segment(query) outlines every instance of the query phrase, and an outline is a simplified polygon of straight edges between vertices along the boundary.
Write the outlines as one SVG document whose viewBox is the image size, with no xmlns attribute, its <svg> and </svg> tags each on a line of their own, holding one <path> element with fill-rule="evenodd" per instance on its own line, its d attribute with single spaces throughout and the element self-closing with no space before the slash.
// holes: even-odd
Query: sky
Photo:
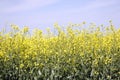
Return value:
<svg viewBox="0 0 120 80">
<path fill-rule="evenodd" d="M 120 28 L 120 0 L 0 0 L 0 29 L 4 27 L 8 27 L 11 24 L 15 24 L 21 27 L 21 28 L 25 26 L 29 26 L 30 29 L 38 28 L 42 30 L 44 30 L 48 27 L 53 28 L 53 24 L 56 23 L 60 24 L 61 25 L 66 25 L 72 22 L 73 23 L 81 23 L 84 21 L 88 24 L 93 23 L 97 23 L 95 24 L 100 25 L 102 24 L 107 25 L 109 24 L 109 20 L 113 20 L 112 21 L 116 28 Z"/>
</svg>

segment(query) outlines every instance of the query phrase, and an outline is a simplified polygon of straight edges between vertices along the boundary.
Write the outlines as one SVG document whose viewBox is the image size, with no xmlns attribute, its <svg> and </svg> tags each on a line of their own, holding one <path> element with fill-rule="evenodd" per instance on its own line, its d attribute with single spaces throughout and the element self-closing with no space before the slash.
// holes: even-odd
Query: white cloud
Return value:
<svg viewBox="0 0 120 80">
<path fill-rule="evenodd" d="M 83 5 L 80 5 L 78 7 L 75 8 L 74 5 L 73 8 L 71 8 L 70 9 L 69 8 L 66 10 L 66 9 L 62 10 L 62 12 L 64 12 L 64 14 L 68 14 L 69 15 L 70 14 L 70 15 L 75 13 L 81 14 L 86 12 L 86 13 L 88 12 L 91 13 L 91 11 L 95 11 L 101 9 L 107 8 L 110 9 L 111 6 L 113 6 L 114 7 L 114 5 L 118 4 L 117 5 L 120 3 L 120 1 L 119 0 L 93 0 L 88 2 L 89 2 Z M 57 12 L 55 11 L 55 12 Z M 53 12 L 54 13 L 54 12 Z M 58 12 L 59 13 L 59 12 Z M 68 13 L 69 13 L 69 14 Z"/>
<path fill-rule="evenodd" d="M 56 3 L 58 0 L 21 0 L 21 3 L 17 5 L 14 5 L 14 4 L 11 6 L 5 6 L 0 10 L 4 13 L 12 13 L 16 12 L 25 11 L 33 9 L 38 8 L 52 4 Z"/>
<path fill-rule="evenodd" d="M 86 10 L 90 9 L 94 9 L 106 7 L 113 5 L 119 2 L 117 1 L 119 0 L 96 0 L 92 2 L 91 2 L 85 6 L 84 5 L 83 9 L 88 9 Z"/>
</svg>

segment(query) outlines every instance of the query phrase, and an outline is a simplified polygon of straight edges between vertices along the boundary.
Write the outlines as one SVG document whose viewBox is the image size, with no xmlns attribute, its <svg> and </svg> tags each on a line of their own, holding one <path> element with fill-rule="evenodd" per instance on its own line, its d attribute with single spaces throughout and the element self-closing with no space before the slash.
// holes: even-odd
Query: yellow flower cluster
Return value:
<svg viewBox="0 0 120 80">
<path fill-rule="evenodd" d="M 106 28 L 108 29 L 103 29 L 103 27 L 95 27 L 92 25 L 93 27 L 88 29 L 86 28 L 79 27 L 80 24 L 73 25 L 69 25 L 63 29 L 57 24 L 55 24 L 55 32 L 50 32 L 50 28 L 47 34 L 43 34 L 42 30 L 35 29 L 32 35 L 30 33 L 26 35 L 27 32 L 29 32 L 29 28 L 25 27 L 22 29 L 23 33 L 21 33 L 21 31 L 18 26 L 14 25 L 12 25 L 12 31 L 4 34 L 0 34 L 0 66 L 5 66 L 0 68 L 1 71 L 3 67 L 5 71 L 6 70 L 11 69 L 9 70 L 14 70 L 14 66 L 16 70 L 19 70 L 19 74 L 23 74 L 23 72 L 25 76 L 27 71 L 30 74 L 26 74 L 28 75 L 34 73 L 35 70 L 37 70 L 36 75 L 38 72 L 42 75 L 46 76 L 49 68 L 52 71 L 50 76 L 54 73 L 56 73 L 52 76 L 55 76 L 55 74 L 63 76 L 64 74 L 67 78 L 67 76 L 72 75 L 77 75 L 88 74 L 90 73 L 92 78 L 92 76 L 95 76 L 96 80 L 97 80 L 96 76 L 99 77 L 98 75 L 101 75 L 105 73 L 110 73 L 107 70 L 108 66 L 110 70 L 117 69 L 119 74 L 120 72 L 117 67 L 115 64 L 118 64 L 120 61 L 120 29 L 114 30 L 116 29 L 112 26 Z M 116 67 L 109 67 L 112 65 L 116 66 Z M 82 79 L 84 80 L 85 79 L 81 77 L 78 79 Z M 82 25 L 85 25 L 85 22 L 83 22 Z M 45 77 L 44 80 L 48 80 Z M 104 72 L 103 70 L 107 71 L 107 72 Z M 93 75 L 92 75 L 93 73 L 97 75 Z M 105 75 L 103 76 L 107 76 L 109 75 Z M 0 75 L 1 76 L 3 76 L 4 75 Z"/>
</svg>

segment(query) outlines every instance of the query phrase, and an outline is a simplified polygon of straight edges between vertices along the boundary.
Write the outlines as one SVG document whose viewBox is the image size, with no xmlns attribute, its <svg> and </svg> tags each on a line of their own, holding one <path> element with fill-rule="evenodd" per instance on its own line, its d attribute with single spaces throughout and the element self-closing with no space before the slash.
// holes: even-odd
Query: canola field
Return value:
<svg viewBox="0 0 120 80">
<path fill-rule="evenodd" d="M 55 26 L 54 31 L 47 29 L 47 33 L 43 33 L 40 29 L 35 29 L 32 33 L 30 32 L 28 27 L 25 27 L 22 29 L 15 25 L 11 25 L 11 30 L 8 32 L 1 31 L 0 34 L 0 80 L 120 80 L 120 29 L 115 29 L 113 24 L 111 22 L 108 27 L 104 27 L 103 25 L 100 26 L 90 25 L 89 28 L 82 28 L 85 23 L 81 23 L 83 24 L 73 24 L 66 26 L 68 27 L 62 28 L 57 24 L 53 25 Z"/>
</svg>

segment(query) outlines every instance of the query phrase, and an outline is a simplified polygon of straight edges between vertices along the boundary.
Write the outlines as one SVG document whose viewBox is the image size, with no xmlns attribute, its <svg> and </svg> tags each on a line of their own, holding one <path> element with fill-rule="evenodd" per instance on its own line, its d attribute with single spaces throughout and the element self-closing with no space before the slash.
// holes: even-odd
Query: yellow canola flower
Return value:
<svg viewBox="0 0 120 80">
<path fill-rule="evenodd" d="M 105 60 L 105 64 L 108 64 L 112 62 L 111 58 L 108 58 L 108 56 Z"/>
<path fill-rule="evenodd" d="M 20 64 L 20 68 L 21 70 L 24 66 L 24 64 Z"/>
<path fill-rule="evenodd" d="M 13 24 L 11 25 L 12 29 L 17 30 L 19 30 L 19 27 L 16 25 Z"/>
<path fill-rule="evenodd" d="M 0 51 L 0 56 L 1 58 L 4 57 L 4 52 Z"/>
<path fill-rule="evenodd" d="M 24 34 L 25 33 L 29 31 L 29 29 L 26 25 L 23 29 Z"/>
</svg>

